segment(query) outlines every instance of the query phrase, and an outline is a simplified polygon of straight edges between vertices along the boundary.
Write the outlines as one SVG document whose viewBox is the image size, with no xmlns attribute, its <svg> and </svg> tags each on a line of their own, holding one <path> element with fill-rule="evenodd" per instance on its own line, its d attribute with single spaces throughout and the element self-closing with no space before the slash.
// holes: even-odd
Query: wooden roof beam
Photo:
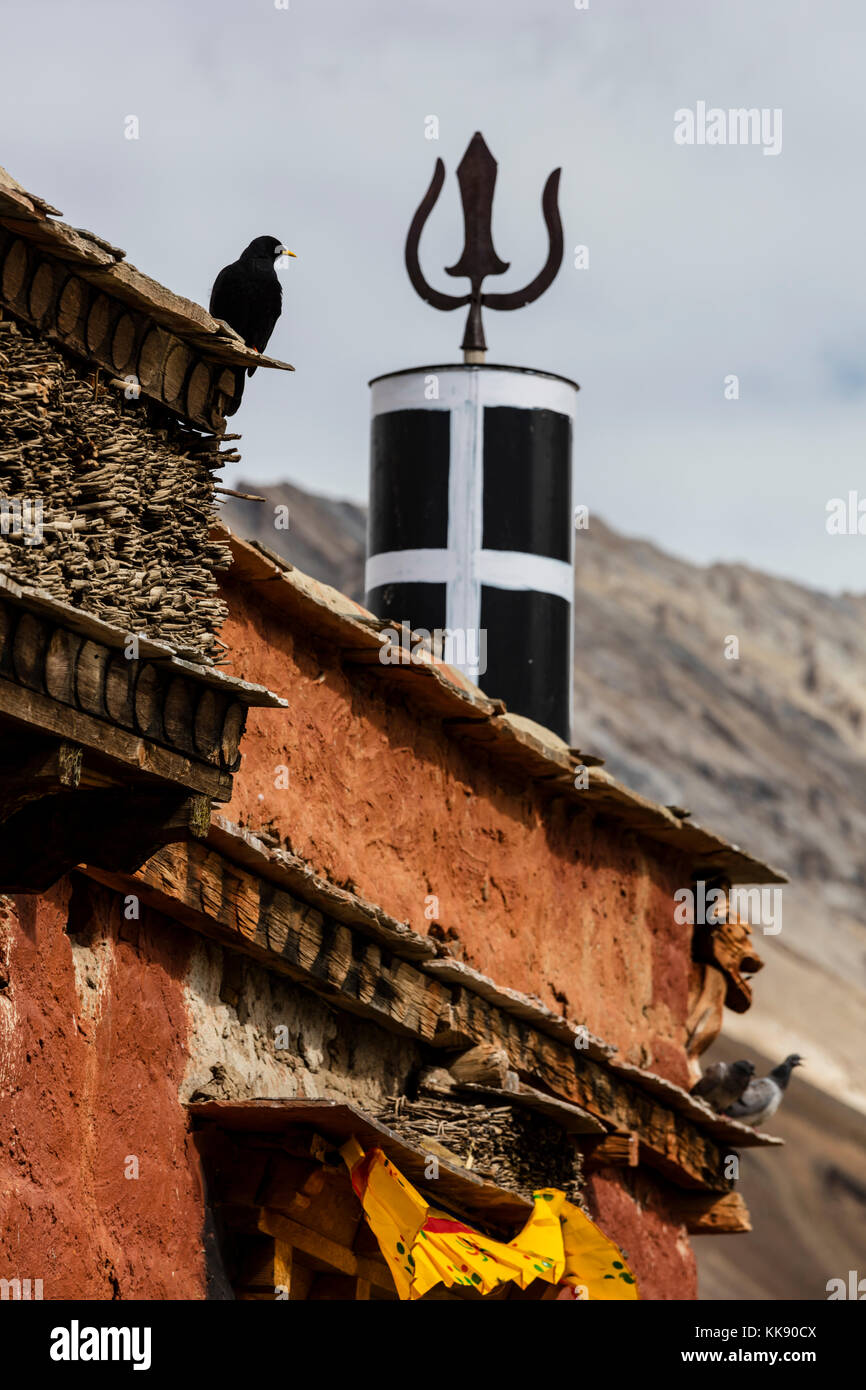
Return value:
<svg viewBox="0 0 866 1390">
<path fill-rule="evenodd" d="M 692 1117 L 678 1112 L 640 1086 L 638 1069 L 634 1080 L 514 1017 L 467 990 L 447 986 L 343 924 L 339 924 L 202 845 L 189 843 L 168 847 L 148 861 L 134 878 L 87 867 L 90 875 L 122 892 L 133 892 L 165 914 L 254 958 L 328 998 L 331 1003 L 425 1044 L 453 1046 L 458 1035 L 464 1047 L 483 1042 L 502 1047 L 521 1078 L 590 1113 L 614 1130 L 639 1133 L 641 1157 L 680 1186 L 722 1192 L 732 1187 L 723 1170 L 731 1139 L 706 1133 Z M 745 1142 L 763 1142 L 755 1133 L 738 1126 Z"/>
</svg>

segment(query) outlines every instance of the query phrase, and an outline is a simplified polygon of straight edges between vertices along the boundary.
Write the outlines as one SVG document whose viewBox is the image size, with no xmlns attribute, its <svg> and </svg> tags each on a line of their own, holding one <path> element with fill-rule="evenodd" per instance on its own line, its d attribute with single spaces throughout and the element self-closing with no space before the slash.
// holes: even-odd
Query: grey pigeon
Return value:
<svg viewBox="0 0 866 1390">
<path fill-rule="evenodd" d="M 746 1060 L 739 1060 L 732 1063 L 718 1062 L 709 1066 L 690 1091 L 692 1095 L 704 1101 L 718 1112 L 722 1112 L 725 1108 L 740 1100 L 753 1078 L 755 1069 L 754 1064 Z"/>
<path fill-rule="evenodd" d="M 725 1114 L 755 1128 L 772 1116 L 779 1108 L 794 1067 L 802 1065 L 803 1060 L 798 1054 L 790 1054 L 782 1063 L 772 1070 L 768 1076 L 751 1081 L 741 1098 L 726 1109 Z"/>
</svg>

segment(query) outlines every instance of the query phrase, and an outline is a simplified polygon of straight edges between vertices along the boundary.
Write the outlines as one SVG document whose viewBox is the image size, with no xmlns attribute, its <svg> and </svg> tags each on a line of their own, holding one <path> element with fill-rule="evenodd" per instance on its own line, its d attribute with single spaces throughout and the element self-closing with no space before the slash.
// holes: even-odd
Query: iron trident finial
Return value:
<svg viewBox="0 0 866 1390">
<path fill-rule="evenodd" d="M 420 235 L 444 183 L 445 167 L 441 158 L 437 159 L 431 182 L 414 216 L 407 238 L 405 252 L 406 267 L 412 284 L 419 296 L 435 308 L 447 311 L 469 304 L 469 310 L 462 346 L 466 361 L 483 361 L 486 348 L 481 312 L 482 306 L 500 310 L 516 309 L 533 302 L 550 286 L 558 271 L 563 257 L 563 234 L 557 198 L 561 169 L 557 168 L 548 177 L 542 196 L 542 209 L 549 240 L 547 260 L 539 274 L 522 290 L 506 293 L 481 293 L 485 276 L 503 274 L 511 264 L 501 260 L 494 249 L 491 226 L 493 197 L 498 166 L 480 132 L 475 132 L 457 169 L 464 215 L 465 243 L 461 258 L 446 273 L 470 278 L 470 294 L 454 296 L 436 290 L 429 285 L 421 270 L 418 255 Z"/>
</svg>

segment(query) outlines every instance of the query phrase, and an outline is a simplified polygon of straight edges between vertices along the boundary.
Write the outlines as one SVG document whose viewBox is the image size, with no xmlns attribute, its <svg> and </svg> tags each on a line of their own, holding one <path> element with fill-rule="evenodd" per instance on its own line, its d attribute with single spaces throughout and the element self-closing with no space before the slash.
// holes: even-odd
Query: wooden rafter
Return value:
<svg viewBox="0 0 866 1390">
<path fill-rule="evenodd" d="M 190 843 L 168 847 L 148 861 L 134 878 L 87 868 L 96 879 L 125 892 L 134 891 L 165 914 L 256 958 L 269 967 L 328 997 L 331 1003 L 434 1047 L 444 1039 L 447 1047 L 485 1043 L 503 1047 L 514 1069 L 525 1080 L 589 1112 L 613 1130 L 638 1133 L 641 1157 L 680 1186 L 724 1192 L 733 1185 L 724 1175 L 728 1144 L 706 1133 L 691 1118 L 672 1109 L 630 1077 L 541 1032 L 466 989 L 448 987 L 411 962 L 390 955 L 377 943 L 332 920 L 202 845 Z M 751 1132 L 743 1129 L 743 1143 L 751 1140 Z"/>
<path fill-rule="evenodd" d="M 124 652 L 69 628 L 67 624 L 14 601 L 0 601 L 0 713 L 54 733 L 68 733 L 76 742 L 98 749 L 103 742 L 109 752 L 114 747 L 121 761 L 138 758 L 142 739 L 154 748 L 167 749 L 171 758 L 161 760 L 161 775 L 177 781 L 183 764 L 198 780 L 187 784 L 222 801 L 230 796 L 231 778 L 224 776 L 239 765 L 239 746 L 245 723 L 246 704 L 232 694 L 171 665 L 165 670 L 154 660 L 125 658 Z M 173 757 L 175 777 L 167 771 Z"/>
<path fill-rule="evenodd" d="M 199 426 L 220 435 L 225 430 L 225 418 L 237 409 L 243 389 L 246 363 L 294 370 L 287 364 L 252 353 L 238 337 L 190 302 L 181 300 L 95 243 L 88 235 L 46 219 L 40 223 L 4 217 L 4 193 L 0 190 L 0 301 L 20 319 L 38 329 L 41 334 L 106 370 L 107 381 L 133 379 L 147 396 Z"/>
<path fill-rule="evenodd" d="M 136 656 L 123 650 L 129 636 L 99 620 L 0 575 L 0 892 L 42 892 L 83 860 L 102 868 L 132 872 L 163 845 L 191 836 L 205 836 L 209 827 L 212 801 L 229 801 L 248 704 L 282 704 L 268 691 L 194 666 L 176 658 L 169 648 L 142 638 Z"/>
<path fill-rule="evenodd" d="M 749 1233 L 752 1229 L 749 1211 L 741 1194 L 733 1191 L 720 1197 L 712 1194 L 687 1194 L 670 1190 L 666 1194 L 667 1208 L 671 1217 L 682 1222 L 691 1235 Z"/>
</svg>

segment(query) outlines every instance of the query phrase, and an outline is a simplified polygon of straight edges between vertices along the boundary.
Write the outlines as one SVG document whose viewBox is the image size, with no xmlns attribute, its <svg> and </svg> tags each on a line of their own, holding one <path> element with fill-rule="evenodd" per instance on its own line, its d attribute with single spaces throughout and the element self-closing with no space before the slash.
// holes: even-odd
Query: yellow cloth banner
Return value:
<svg viewBox="0 0 866 1390">
<path fill-rule="evenodd" d="M 447 1214 L 432 1208 L 377 1147 L 365 1152 L 353 1137 L 341 1149 L 355 1190 L 394 1279 L 398 1295 L 403 1300 L 418 1299 L 438 1283 L 471 1286 L 484 1295 L 509 1279 L 525 1289 L 537 1277 L 551 1284 L 572 1286 L 581 1298 L 608 1300 L 638 1300 L 637 1282 L 618 1247 L 558 1189 L 542 1189 L 534 1193 L 534 1209 L 522 1231 L 508 1244 L 491 1239 Z"/>
</svg>

